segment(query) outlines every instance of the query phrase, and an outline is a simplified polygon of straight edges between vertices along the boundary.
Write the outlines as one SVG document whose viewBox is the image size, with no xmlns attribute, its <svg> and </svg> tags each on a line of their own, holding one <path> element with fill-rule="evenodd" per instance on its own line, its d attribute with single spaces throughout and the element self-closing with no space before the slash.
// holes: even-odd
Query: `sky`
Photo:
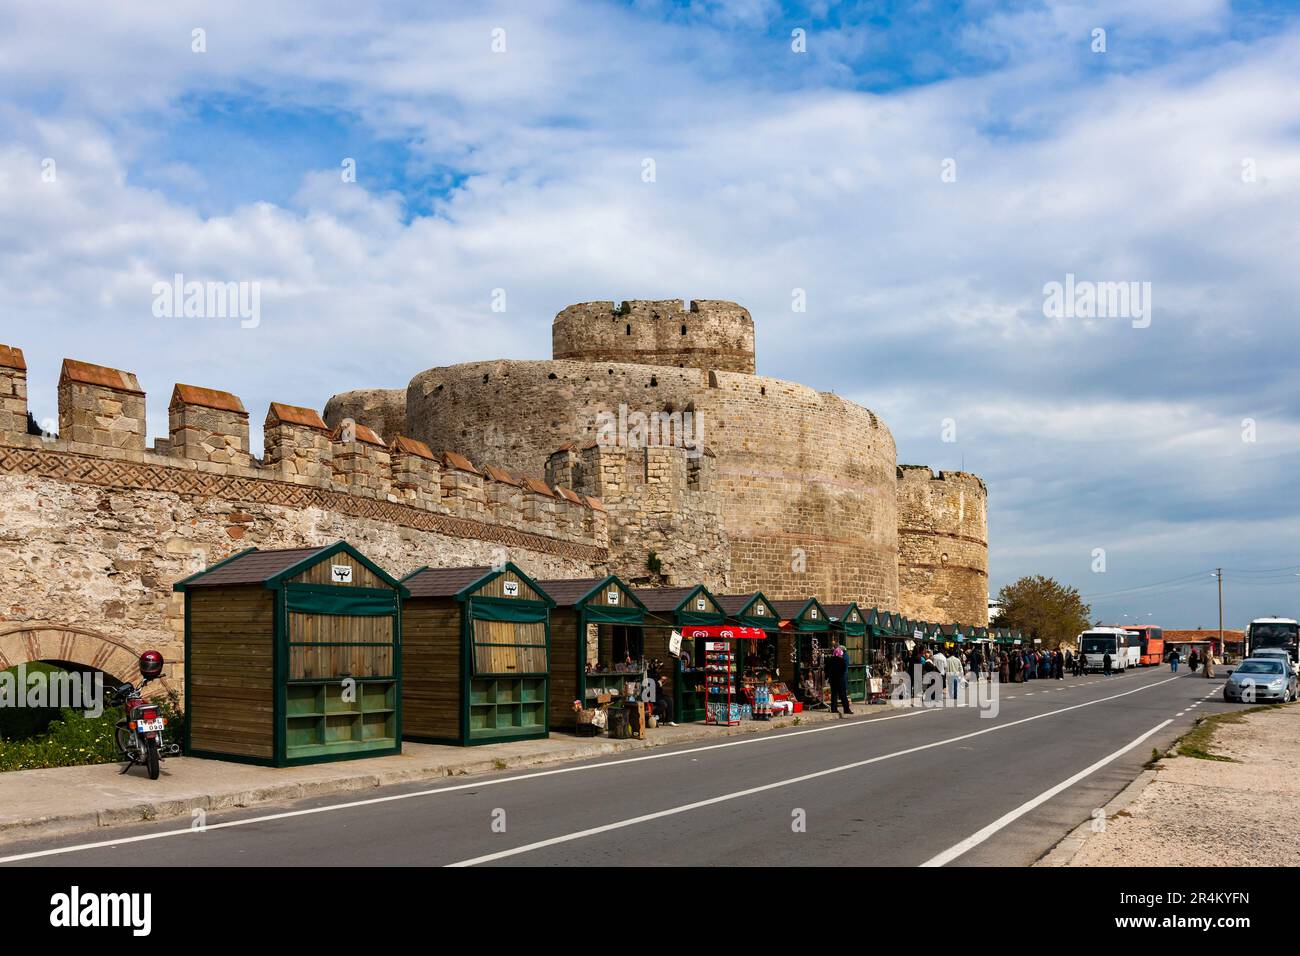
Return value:
<svg viewBox="0 0 1300 956">
<path fill-rule="evenodd" d="M 135 371 L 149 395 L 150 437 L 166 436 L 166 399 L 177 380 L 232 391 L 243 398 L 256 432 L 270 400 L 321 408 L 330 394 L 357 387 L 401 387 L 420 369 L 475 359 L 549 357 L 551 317 L 569 303 L 601 299 L 717 298 L 741 302 L 755 316 L 759 372 L 835 391 L 876 411 L 893 431 L 900 462 L 979 473 L 989 486 L 990 589 L 1041 572 L 1078 588 L 1103 622 L 1217 627 L 1216 568 L 1224 568 L 1225 627 L 1271 613 L 1300 618 L 1300 408 L 1295 365 L 1300 352 L 1300 16 L 1293 4 L 1213 1 L 794 3 L 771 0 L 531 0 L 527 3 L 169 1 L 168 5 L 14 0 L 0 8 L 0 341 L 25 350 L 37 419 L 56 417 L 55 385 L 63 356 Z M 173 315 L 159 305 L 156 283 L 185 280 L 256 284 L 258 317 Z M 1047 289 L 1068 283 L 1138 283 L 1130 308 L 1052 310 Z"/>
</svg>

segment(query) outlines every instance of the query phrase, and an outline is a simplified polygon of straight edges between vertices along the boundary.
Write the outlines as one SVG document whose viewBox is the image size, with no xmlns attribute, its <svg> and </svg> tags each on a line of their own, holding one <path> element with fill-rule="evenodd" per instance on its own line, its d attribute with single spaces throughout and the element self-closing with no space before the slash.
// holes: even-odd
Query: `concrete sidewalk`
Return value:
<svg viewBox="0 0 1300 956">
<path fill-rule="evenodd" d="M 195 808 L 210 811 L 371 789 L 388 785 L 568 762 L 649 748 L 720 740 L 731 736 L 766 733 L 796 725 L 803 727 L 842 719 L 821 711 L 770 721 L 746 721 L 732 728 L 698 724 L 650 729 L 645 741 L 580 738 L 562 733 L 546 739 L 468 747 L 405 743 L 400 755 L 278 769 L 184 756 L 163 761 L 161 778 L 152 782 L 140 766 L 121 776 L 121 763 L 0 773 L 0 842 L 190 815 Z M 854 721 L 897 712 L 892 707 L 862 705 L 856 707 Z"/>
</svg>

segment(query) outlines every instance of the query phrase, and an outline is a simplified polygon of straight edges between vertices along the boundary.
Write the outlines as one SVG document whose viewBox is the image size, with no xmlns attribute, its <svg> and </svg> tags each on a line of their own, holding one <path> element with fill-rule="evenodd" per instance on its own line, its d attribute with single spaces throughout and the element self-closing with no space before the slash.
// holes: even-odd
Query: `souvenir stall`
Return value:
<svg viewBox="0 0 1300 956">
<path fill-rule="evenodd" d="M 685 637 L 685 628 L 691 626 L 722 625 L 726 619 L 725 611 L 714 596 L 702 584 L 692 587 L 635 589 L 634 593 L 647 610 L 645 629 L 647 648 L 646 656 L 652 661 L 657 660 L 664 666 L 658 675 L 670 677 L 671 686 L 665 690 L 673 695 L 674 714 L 678 724 L 705 720 L 705 669 L 694 640 Z M 683 635 L 679 655 L 672 655 L 668 643 L 674 630 Z"/>
<path fill-rule="evenodd" d="M 854 601 L 847 604 L 826 604 L 826 612 L 831 616 L 832 630 L 848 657 L 847 668 L 847 694 L 850 701 L 855 702 L 866 701 L 868 693 L 867 629 L 866 616 Z"/>
<path fill-rule="evenodd" d="M 781 619 L 782 632 L 790 637 L 790 651 L 782 654 L 780 664 L 782 677 L 805 705 L 814 707 L 829 706 L 829 689 L 822 667 L 822 654 L 830 647 L 830 617 L 815 597 L 804 600 L 776 601 L 772 603 Z"/>
<path fill-rule="evenodd" d="M 406 739 L 464 746 L 548 737 L 549 594 L 514 565 L 507 562 L 501 570 L 487 567 L 419 569 L 402 580 L 409 593 L 403 602 L 404 648 L 403 712 Z"/>
<path fill-rule="evenodd" d="M 643 735 L 646 727 L 642 686 L 648 677 L 645 625 L 646 608 L 632 590 L 614 574 L 598 578 L 545 580 L 538 582 L 556 603 L 551 613 L 550 728 L 589 734 L 605 731 L 614 736 Z"/>
<path fill-rule="evenodd" d="M 793 644 L 789 633 L 781 631 L 779 615 L 773 603 L 760 592 L 751 592 L 746 594 L 718 595 L 717 599 L 727 614 L 727 622 L 758 629 L 763 635 L 762 639 L 742 641 L 738 648 L 738 694 L 752 698 L 756 687 L 767 687 L 776 714 L 798 712 L 802 710 L 792 686 L 782 675 L 782 660 L 788 658 Z"/>
<path fill-rule="evenodd" d="M 400 601 L 407 594 L 404 586 L 343 540 L 329 546 L 274 550 L 247 549 L 173 585 L 184 597 L 186 754 L 280 767 L 342 759 L 400 753 L 402 733 L 402 651 Z"/>
<path fill-rule="evenodd" d="M 734 726 L 744 719 L 766 719 L 774 715 L 770 683 L 747 687 L 744 695 L 737 695 L 736 661 L 740 658 L 739 649 L 743 644 L 765 640 L 766 634 L 762 629 L 737 625 L 686 626 L 682 631 L 683 640 L 690 639 L 695 647 L 704 671 L 705 724 Z"/>
</svg>

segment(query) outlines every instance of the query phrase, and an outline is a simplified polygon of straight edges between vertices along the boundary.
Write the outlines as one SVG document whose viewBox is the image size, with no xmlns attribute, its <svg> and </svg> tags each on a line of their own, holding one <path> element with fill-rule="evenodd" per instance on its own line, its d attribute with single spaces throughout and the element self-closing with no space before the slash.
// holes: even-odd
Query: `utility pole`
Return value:
<svg viewBox="0 0 1300 956">
<path fill-rule="evenodd" d="M 1223 622 L 1223 599 L 1222 576 L 1222 567 L 1216 569 L 1216 576 L 1218 580 L 1219 625 L 1219 643 L 1220 652 L 1226 659 L 1226 645 L 1224 641 Z"/>
</svg>

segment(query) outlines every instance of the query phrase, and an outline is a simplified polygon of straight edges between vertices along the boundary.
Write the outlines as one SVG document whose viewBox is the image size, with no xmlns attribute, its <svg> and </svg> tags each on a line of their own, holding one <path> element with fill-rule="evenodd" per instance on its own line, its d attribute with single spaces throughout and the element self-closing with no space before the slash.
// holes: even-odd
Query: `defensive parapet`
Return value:
<svg viewBox="0 0 1300 956">
<path fill-rule="evenodd" d="M 712 588 L 726 588 L 730 582 L 730 549 L 723 531 L 722 502 L 715 489 L 716 459 L 711 451 L 664 445 L 591 442 L 581 447 L 566 445 L 550 455 L 546 464 L 547 482 L 563 492 L 565 486 L 598 499 L 606 512 L 612 571 L 630 583 L 673 586 L 703 583 Z"/>
<path fill-rule="evenodd" d="M 736 303 L 722 300 L 692 300 L 685 307 L 681 300 L 630 300 L 617 305 L 612 301 L 585 302 L 569 306 L 555 316 L 552 330 L 554 359 L 593 362 L 611 362 L 753 373 L 755 369 L 754 323 L 748 311 Z"/>
<path fill-rule="evenodd" d="M 264 422 L 264 459 L 260 462 L 249 453 L 248 413 L 237 395 L 210 388 L 178 383 L 173 390 L 168 410 L 169 435 L 146 449 L 146 394 L 134 373 L 70 359 L 64 360 L 58 385 L 59 435 L 38 437 L 27 435 L 27 367 L 20 349 L 0 344 L 0 452 L 0 470 L 85 481 L 112 487 L 136 488 L 360 514 L 423 530 L 451 529 L 451 533 L 546 552 L 548 541 L 569 543 L 563 554 L 591 566 L 604 565 L 607 541 L 604 510 L 585 496 L 559 490 L 535 479 L 517 481 L 508 494 L 467 459 L 450 451 L 435 455 L 425 443 L 396 434 L 387 443 L 369 425 L 346 418 L 331 429 L 315 410 L 272 401 Z M 438 516 L 469 520 L 459 525 L 437 521 Z"/>
<path fill-rule="evenodd" d="M 909 617 L 938 622 L 981 626 L 987 624 L 988 571 L 987 487 L 978 476 L 963 472 L 941 472 L 936 476 L 928 466 L 903 465 L 897 468 L 898 514 L 898 562 L 900 611 Z"/>
</svg>

